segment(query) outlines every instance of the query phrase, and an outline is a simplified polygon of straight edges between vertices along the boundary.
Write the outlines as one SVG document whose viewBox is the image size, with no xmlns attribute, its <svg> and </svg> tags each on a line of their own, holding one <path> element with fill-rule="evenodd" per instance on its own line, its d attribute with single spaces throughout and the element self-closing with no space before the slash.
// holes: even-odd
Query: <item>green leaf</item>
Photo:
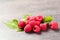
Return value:
<svg viewBox="0 0 60 40">
<path fill-rule="evenodd" d="M 9 27 L 11 29 L 17 29 L 18 27 L 17 23 L 18 25 L 18 20 L 14 19 L 11 21 L 9 21 L 5 23 L 7 27 Z"/>
<path fill-rule="evenodd" d="M 26 21 L 26 19 L 20 19 L 23 20 L 25 23 Z"/>
<path fill-rule="evenodd" d="M 44 22 L 48 23 L 52 21 L 52 16 L 48 16 L 44 17 Z"/>
<path fill-rule="evenodd" d="M 17 32 L 19 32 L 23 29 L 19 29 L 18 26 L 18 20 L 16 19 L 14 19 L 5 23 L 8 28 L 13 29 L 17 29 Z"/>
<path fill-rule="evenodd" d="M 17 28 L 17 32 L 23 31 L 22 30 L 22 29 Z"/>
<path fill-rule="evenodd" d="M 12 22 L 18 24 L 18 20 L 17 19 L 13 19 Z"/>
</svg>

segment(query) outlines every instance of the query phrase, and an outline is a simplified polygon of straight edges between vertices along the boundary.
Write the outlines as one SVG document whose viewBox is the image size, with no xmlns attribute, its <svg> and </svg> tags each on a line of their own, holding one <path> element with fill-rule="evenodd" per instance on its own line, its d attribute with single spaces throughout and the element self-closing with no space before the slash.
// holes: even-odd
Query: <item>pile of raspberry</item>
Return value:
<svg viewBox="0 0 60 40">
<path fill-rule="evenodd" d="M 52 21 L 52 19 L 48 17 L 46 18 L 46 20 L 45 20 L 45 17 L 39 15 L 39 16 L 28 16 L 26 17 L 26 21 L 24 21 L 22 20 L 18 22 L 18 27 L 19 29 L 23 29 L 24 30 L 24 32 L 30 33 L 30 32 L 38 33 L 42 31 L 46 31 L 49 28 L 53 30 L 57 30 L 58 29 L 58 23 L 56 21 Z M 48 20 L 48 23 L 47 23 Z M 45 21 L 44 20 L 45 20 Z"/>
</svg>

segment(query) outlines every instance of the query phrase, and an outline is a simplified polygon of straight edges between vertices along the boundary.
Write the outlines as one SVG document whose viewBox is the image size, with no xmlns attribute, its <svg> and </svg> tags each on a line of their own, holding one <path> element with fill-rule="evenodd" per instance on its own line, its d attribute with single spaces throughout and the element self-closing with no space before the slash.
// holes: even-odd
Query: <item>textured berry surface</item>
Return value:
<svg viewBox="0 0 60 40">
<path fill-rule="evenodd" d="M 36 21 L 36 25 L 40 25 L 40 21 Z"/>
<path fill-rule="evenodd" d="M 36 20 L 41 22 L 43 20 L 43 16 L 36 16 Z"/>
<path fill-rule="evenodd" d="M 42 30 L 44 31 L 47 30 L 47 24 L 45 22 L 44 24 L 40 24 L 41 31 Z"/>
<path fill-rule="evenodd" d="M 30 21 L 35 20 L 35 16 L 31 16 L 30 19 Z"/>
<path fill-rule="evenodd" d="M 50 22 L 50 24 L 49 24 L 51 29 L 53 30 L 57 30 L 58 28 L 58 23 L 56 22 Z"/>
<path fill-rule="evenodd" d="M 27 16 L 26 20 L 30 20 L 30 16 Z"/>
<path fill-rule="evenodd" d="M 24 28 L 25 26 L 25 22 L 23 21 L 19 21 L 18 24 L 18 28 Z"/>
<path fill-rule="evenodd" d="M 29 24 L 30 20 L 27 20 L 26 23 L 26 25 Z"/>
<path fill-rule="evenodd" d="M 35 21 L 30 21 L 29 23 L 32 27 L 37 23 Z"/>
<path fill-rule="evenodd" d="M 35 25 L 33 29 L 33 31 L 37 33 L 41 31 L 40 27 L 37 25 Z"/>
<path fill-rule="evenodd" d="M 25 32 L 31 32 L 32 29 L 31 24 L 30 26 L 29 24 L 25 26 L 24 29 Z"/>
</svg>

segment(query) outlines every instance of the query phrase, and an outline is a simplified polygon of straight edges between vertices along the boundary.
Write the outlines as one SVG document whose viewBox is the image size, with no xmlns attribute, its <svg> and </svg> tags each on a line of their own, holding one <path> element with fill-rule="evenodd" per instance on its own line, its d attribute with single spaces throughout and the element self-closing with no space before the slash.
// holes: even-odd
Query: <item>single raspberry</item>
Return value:
<svg viewBox="0 0 60 40">
<path fill-rule="evenodd" d="M 30 21 L 29 23 L 32 27 L 37 23 L 35 21 Z"/>
<path fill-rule="evenodd" d="M 37 25 L 36 24 L 33 28 L 33 31 L 37 33 L 41 31 L 40 27 Z"/>
<path fill-rule="evenodd" d="M 49 24 L 51 29 L 53 30 L 57 30 L 58 28 L 58 23 L 56 22 L 50 22 Z"/>
<path fill-rule="evenodd" d="M 45 22 L 44 24 L 40 24 L 40 27 L 42 31 L 43 31 L 47 30 L 47 24 Z"/>
<path fill-rule="evenodd" d="M 32 28 L 30 24 L 29 24 L 25 26 L 24 29 L 25 32 L 31 32 Z"/>
<path fill-rule="evenodd" d="M 25 22 L 23 21 L 19 21 L 18 24 L 18 28 L 24 28 L 25 26 Z"/>
<path fill-rule="evenodd" d="M 43 16 L 36 16 L 36 20 L 42 22 L 43 18 Z"/>
</svg>

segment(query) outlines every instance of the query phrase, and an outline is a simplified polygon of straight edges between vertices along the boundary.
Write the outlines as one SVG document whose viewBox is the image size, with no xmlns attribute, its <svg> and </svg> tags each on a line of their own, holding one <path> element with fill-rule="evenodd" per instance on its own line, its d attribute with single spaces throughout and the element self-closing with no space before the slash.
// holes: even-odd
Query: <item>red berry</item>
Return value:
<svg viewBox="0 0 60 40">
<path fill-rule="evenodd" d="M 30 21 L 34 20 L 33 19 L 32 15 L 30 18 Z"/>
<path fill-rule="evenodd" d="M 36 21 L 36 25 L 40 25 L 40 21 Z"/>
<path fill-rule="evenodd" d="M 41 31 L 40 27 L 37 25 L 36 24 L 33 28 L 33 31 L 37 33 Z"/>
<path fill-rule="evenodd" d="M 36 17 L 34 16 L 33 15 L 33 20 L 37 21 L 36 20 Z"/>
<path fill-rule="evenodd" d="M 30 24 L 29 24 L 25 26 L 24 31 L 27 32 L 31 32 L 32 28 Z"/>
<path fill-rule="evenodd" d="M 53 30 L 57 30 L 58 28 L 58 23 L 56 22 L 50 22 L 49 24 L 51 29 Z"/>
<path fill-rule="evenodd" d="M 41 31 L 42 30 L 44 31 L 47 30 L 47 24 L 45 22 L 44 24 L 40 24 Z"/>
<path fill-rule="evenodd" d="M 41 22 L 43 20 L 43 16 L 36 16 L 36 20 Z"/>
<path fill-rule="evenodd" d="M 26 23 L 26 25 L 29 24 L 30 20 L 27 20 Z"/>
<path fill-rule="evenodd" d="M 26 20 L 30 20 L 30 16 L 27 16 Z"/>
<path fill-rule="evenodd" d="M 37 18 L 35 16 L 31 16 L 30 19 L 30 21 L 35 20 Z"/>
<path fill-rule="evenodd" d="M 35 21 L 30 21 L 29 23 L 32 27 L 37 23 Z"/>
<path fill-rule="evenodd" d="M 19 21 L 18 24 L 18 28 L 24 28 L 25 26 L 25 22 L 23 21 Z"/>
</svg>

